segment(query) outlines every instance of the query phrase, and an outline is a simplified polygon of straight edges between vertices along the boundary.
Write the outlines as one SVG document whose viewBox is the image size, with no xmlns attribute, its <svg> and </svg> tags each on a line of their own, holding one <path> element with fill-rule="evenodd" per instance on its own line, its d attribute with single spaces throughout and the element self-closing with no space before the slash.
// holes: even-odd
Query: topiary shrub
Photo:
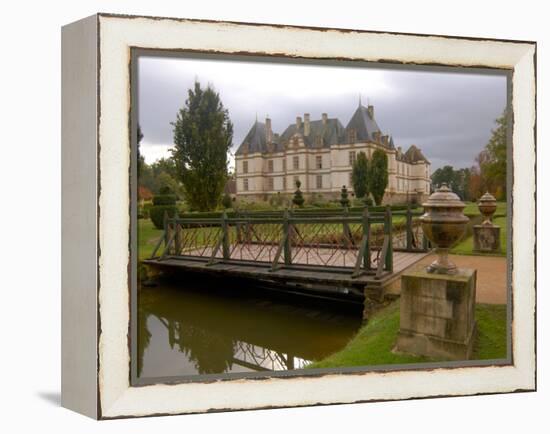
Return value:
<svg viewBox="0 0 550 434">
<path fill-rule="evenodd" d="M 164 229 L 164 216 L 166 212 L 171 219 L 175 215 L 177 210 L 176 201 L 176 197 L 174 194 L 164 193 L 166 194 L 155 195 L 153 198 L 153 204 L 149 210 L 149 214 L 150 218 L 154 225 L 158 229 Z"/>
<path fill-rule="evenodd" d="M 177 199 L 176 195 L 172 194 L 162 194 L 158 195 L 153 196 L 153 206 L 174 205 L 176 205 L 176 201 Z"/>
<path fill-rule="evenodd" d="M 292 200 L 293 204 L 299 207 L 302 207 L 305 201 L 302 193 L 300 190 L 301 182 L 297 179 L 295 183 L 297 189 L 294 193 L 294 196 Z"/>
<path fill-rule="evenodd" d="M 342 207 L 349 207 L 350 205 L 350 201 L 348 195 L 348 191 L 345 185 L 343 185 L 341 191 L 340 203 Z"/>
<path fill-rule="evenodd" d="M 224 209 L 227 209 L 232 208 L 233 202 L 231 196 L 227 193 L 225 193 L 222 198 L 222 199 L 221 203 Z"/>
</svg>

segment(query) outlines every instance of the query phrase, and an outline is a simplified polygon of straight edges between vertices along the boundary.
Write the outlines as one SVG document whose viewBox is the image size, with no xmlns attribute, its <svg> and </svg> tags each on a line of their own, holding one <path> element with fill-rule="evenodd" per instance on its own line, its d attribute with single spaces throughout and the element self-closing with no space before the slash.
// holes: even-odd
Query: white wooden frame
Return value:
<svg viewBox="0 0 550 434">
<path fill-rule="evenodd" d="M 235 23 L 98 14 L 64 27 L 62 40 L 63 58 L 63 157 L 62 328 L 63 362 L 62 405 L 92 417 L 105 419 L 121 417 L 202 412 L 226 409 L 243 409 L 403 399 L 415 397 L 448 396 L 535 390 L 536 384 L 535 325 L 535 197 L 536 45 L 532 42 L 507 41 Z M 286 56 L 319 59 L 340 59 L 513 69 L 513 179 L 522 181 L 513 183 L 513 226 L 512 287 L 513 293 L 512 364 L 504 366 L 483 366 L 385 372 L 359 372 L 294 378 L 242 379 L 130 387 L 129 309 L 129 194 L 130 140 L 129 126 L 130 88 L 130 47 L 175 50 Z"/>
</svg>

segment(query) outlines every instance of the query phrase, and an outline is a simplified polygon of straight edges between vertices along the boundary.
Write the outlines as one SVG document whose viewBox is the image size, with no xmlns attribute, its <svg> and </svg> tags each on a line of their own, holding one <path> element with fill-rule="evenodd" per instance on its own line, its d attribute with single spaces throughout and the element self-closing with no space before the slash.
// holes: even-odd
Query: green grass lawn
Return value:
<svg viewBox="0 0 550 434">
<path fill-rule="evenodd" d="M 163 233 L 163 230 L 157 230 L 150 219 L 138 219 L 138 255 L 139 261 L 150 257 L 156 244 Z"/>
<path fill-rule="evenodd" d="M 399 301 L 395 301 L 375 314 L 358 332 L 342 350 L 324 359 L 310 364 L 307 368 L 325 368 L 382 365 L 442 361 L 440 359 L 433 359 L 425 357 L 405 354 L 397 354 L 392 352 L 399 329 Z M 473 360 L 501 359 L 506 357 L 507 336 L 506 331 L 506 305 L 476 304 L 476 317 L 478 329 L 478 334 L 474 349 Z"/>
<path fill-rule="evenodd" d="M 493 219 L 493 224 L 500 226 L 500 235 L 501 253 L 478 253 L 473 251 L 474 245 L 473 240 L 473 236 L 470 236 L 462 240 L 461 242 L 451 249 L 450 253 L 454 254 L 465 255 L 473 255 L 498 256 L 506 256 L 507 250 L 507 217 L 498 217 Z"/>
</svg>

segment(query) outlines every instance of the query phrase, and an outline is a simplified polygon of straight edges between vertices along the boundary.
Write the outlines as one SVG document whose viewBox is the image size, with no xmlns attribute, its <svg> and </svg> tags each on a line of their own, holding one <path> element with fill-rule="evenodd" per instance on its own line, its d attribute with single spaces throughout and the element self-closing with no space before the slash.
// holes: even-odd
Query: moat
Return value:
<svg viewBox="0 0 550 434">
<path fill-rule="evenodd" d="M 322 300 L 279 293 L 272 288 L 260 290 L 254 286 L 240 281 L 226 280 L 182 279 L 174 282 L 162 281 L 156 287 L 140 287 L 138 302 L 139 309 L 138 330 L 138 377 L 150 379 L 160 377 L 287 370 L 304 368 L 312 361 L 320 360 L 343 348 L 361 326 L 361 306 L 346 304 L 333 300 Z"/>
</svg>

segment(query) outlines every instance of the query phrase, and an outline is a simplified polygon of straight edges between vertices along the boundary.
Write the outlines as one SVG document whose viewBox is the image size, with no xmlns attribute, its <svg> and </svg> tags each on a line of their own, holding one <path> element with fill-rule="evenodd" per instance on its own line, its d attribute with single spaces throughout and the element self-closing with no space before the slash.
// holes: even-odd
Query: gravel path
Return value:
<svg viewBox="0 0 550 434">
<path fill-rule="evenodd" d="M 456 264 L 458 268 L 473 268 L 477 269 L 476 301 L 480 303 L 499 304 L 507 304 L 507 259 L 503 257 L 475 256 L 457 255 L 449 255 L 450 260 Z M 430 263 L 435 260 L 435 255 L 430 255 L 415 264 L 414 268 L 428 265 Z"/>
</svg>

